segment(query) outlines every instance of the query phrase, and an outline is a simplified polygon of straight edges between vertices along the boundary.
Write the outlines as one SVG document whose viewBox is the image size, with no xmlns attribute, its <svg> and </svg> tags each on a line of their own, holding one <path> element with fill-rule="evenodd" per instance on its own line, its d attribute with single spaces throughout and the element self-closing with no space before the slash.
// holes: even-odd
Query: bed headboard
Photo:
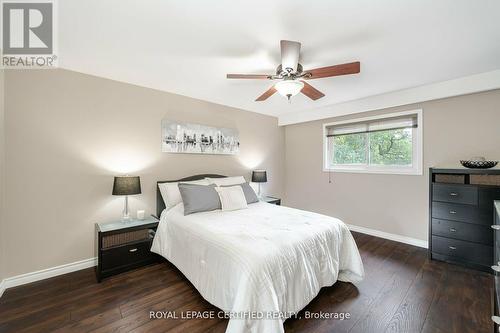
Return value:
<svg viewBox="0 0 500 333">
<path fill-rule="evenodd" d="M 176 180 L 160 181 L 157 182 L 156 191 L 156 216 L 159 218 L 162 212 L 165 208 L 165 204 L 161 195 L 158 184 L 164 183 L 175 182 L 191 181 L 200 180 L 208 177 L 209 178 L 223 178 L 228 176 L 226 176 L 215 174 L 201 174 L 199 175 L 195 175 Z"/>
</svg>

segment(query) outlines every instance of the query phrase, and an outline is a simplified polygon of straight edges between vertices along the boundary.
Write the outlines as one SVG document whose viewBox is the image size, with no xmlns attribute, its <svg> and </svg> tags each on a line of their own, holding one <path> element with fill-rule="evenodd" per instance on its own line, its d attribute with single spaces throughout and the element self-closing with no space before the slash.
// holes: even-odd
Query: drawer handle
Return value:
<svg viewBox="0 0 500 333">
<path fill-rule="evenodd" d="M 495 272 L 500 272 L 500 266 L 496 265 L 492 265 L 494 266 L 491 266 L 492 270 L 497 271 Z"/>
<path fill-rule="evenodd" d="M 135 252 L 137 251 L 137 248 L 132 248 L 134 249 L 130 249 L 129 252 L 132 252 L 130 253 Z"/>
<path fill-rule="evenodd" d="M 454 246 L 449 246 L 449 249 L 454 250 L 456 250 L 456 247 Z"/>
<path fill-rule="evenodd" d="M 458 196 L 458 193 L 452 192 L 448 195 L 455 197 L 456 196 Z"/>
<path fill-rule="evenodd" d="M 454 232 L 458 231 L 454 228 L 450 228 L 450 230 L 449 228 L 450 232 Z"/>
<path fill-rule="evenodd" d="M 457 212 L 453 210 L 450 210 L 449 213 L 452 214 L 456 214 Z"/>
<path fill-rule="evenodd" d="M 495 230 L 500 230 L 500 225 L 491 225 L 491 228 Z"/>
</svg>

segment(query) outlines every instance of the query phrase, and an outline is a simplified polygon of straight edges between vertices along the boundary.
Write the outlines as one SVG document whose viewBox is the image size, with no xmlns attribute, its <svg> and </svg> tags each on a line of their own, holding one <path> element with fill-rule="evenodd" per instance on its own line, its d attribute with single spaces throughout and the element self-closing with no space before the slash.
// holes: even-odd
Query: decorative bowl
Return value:
<svg viewBox="0 0 500 333">
<path fill-rule="evenodd" d="M 498 164 L 498 161 L 475 160 L 474 160 L 460 160 L 460 162 L 463 166 L 467 168 L 486 169 L 494 167 Z"/>
</svg>

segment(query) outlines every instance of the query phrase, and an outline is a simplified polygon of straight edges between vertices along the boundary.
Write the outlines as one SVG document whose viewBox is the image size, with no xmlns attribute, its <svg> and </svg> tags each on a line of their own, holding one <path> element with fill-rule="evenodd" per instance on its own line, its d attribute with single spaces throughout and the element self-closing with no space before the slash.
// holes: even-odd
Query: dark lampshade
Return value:
<svg viewBox="0 0 500 333">
<path fill-rule="evenodd" d="M 259 183 L 267 182 L 267 175 L 265 170 L 256 170 L 252 172 L 252 182 Z"/>
<path fill-rule="evenodd" d="M 130 195 L 141 194 L 141 190 L 140 177 L 136 176 L 115 176 L 114 179 L 113 190 L 112 195 Z"/>
</svg>

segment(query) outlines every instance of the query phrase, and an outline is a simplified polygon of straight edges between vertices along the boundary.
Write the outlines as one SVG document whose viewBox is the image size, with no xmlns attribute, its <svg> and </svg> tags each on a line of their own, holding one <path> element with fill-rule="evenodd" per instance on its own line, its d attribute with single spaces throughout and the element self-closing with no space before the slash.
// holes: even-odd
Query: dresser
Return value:
<svg viewBox="0 0 500 333">
<path fill-rule="evenodd" d="M 429 255 L 431 259 L 440 260 L 473 268 L 491 273 L 494 259 L 493 243 L 494 239 L 494 233 L 491 227 L 494 223 L 494 200 L 500 199 L 500 169 L 469 169 L 456 167 L 458 168 L 430 168 L 429 179 L 430 198 L 429 231 Z"/>
</svg>

